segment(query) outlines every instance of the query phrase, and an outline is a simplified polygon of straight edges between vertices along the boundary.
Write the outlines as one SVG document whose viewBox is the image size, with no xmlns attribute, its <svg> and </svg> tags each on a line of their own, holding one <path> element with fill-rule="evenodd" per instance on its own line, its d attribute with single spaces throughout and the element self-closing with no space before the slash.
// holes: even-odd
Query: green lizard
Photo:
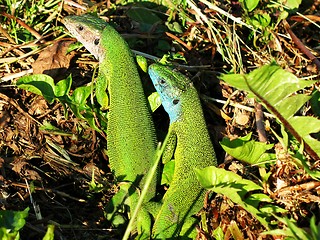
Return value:
<svg viewBox="0 0 320 240">
<path fill-rule="evenodd" d="M 155 130 L 139 75 L 130 50 L 126 42 L 115 29 L 101 19 L 91 15 L 87 14 L 80 16 L 69 16 L 64 19 L 64 24 L 73 36 L 85 46 L 99 61 L 99 75 L 96 85 L 96 97 L 103 109 L 109 108 L 107 134 L 107 141 L 108 155 L 111 169 L 113 170 L 117 179 L 121 182 L 120 189 L 109 206 L 114 207 L 108 216 L 111 217 L 115 211 L 115 205 L 124 198 L 124 192 L 128 195 L 125 201 L 130 208 L 130 212 L 132 213 L 138 201 L 139 195 L 137 190 L 141 189 L 145 182 L 145 176 L 153 164 L 156 147 L 156 139 Z M 143 220 L 138 220 L 143 226 L 143 230 L 146 234 L 152 230 L 148 218 L 144 211 L 140 211 L 138 217 Z M 144 200 L 148 201 L 154 197 L 156 192 L 156 178 L 154 178 Z M 125 184 L 122 182 L 129 182 L 131 184 Z M 108 90 L 108 96 L 106 93 L 106 87 Z"/>
<path fill-rule="evenodd" d="M 195 237 L 196 233 L 194 224 L 197 222 L 191 216 L 197 213 L 203 205 L 203 201 L 205 192 L 198 181 L 193 168 L 203 168 L 208 166 L 217 165 L 215 154 L 206 126 L 200 101 L 196 90 L 190 80 L 180 73 L 158 64 L 152 64 L 149 68 L 149 74 L 157 91 L 160 95 L 163 107 L 169 115 L 170 121 L 169 133 L 176 139 L 176 145 L 174 153 L 175 168 L 173 177 L 168 190 L 165 194 L 163 199 L 163 203 L 159 212 L 155 218 L 155 222 L 153 228 L 153 237 L 157 239 L 163 239 L 180 236 L 191 237 Z"/>
</svg>

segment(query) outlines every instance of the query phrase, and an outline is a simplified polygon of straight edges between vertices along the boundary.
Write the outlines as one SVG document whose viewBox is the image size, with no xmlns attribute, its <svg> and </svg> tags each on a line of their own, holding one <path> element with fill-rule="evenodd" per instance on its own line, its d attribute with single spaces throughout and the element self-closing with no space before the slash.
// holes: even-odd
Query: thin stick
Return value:
<svg viewBox="0 0 320 240">
<path fill-rule="evenodd" d="M 297 46 L 301 51 L 303 53 L 311 60 L 312 60 L 315 65 L 316 65 L 319 70 L 320 68 L 320 62 L 305 46 L 300 40 L 293 32 L 290 28 L 290 26 L 286 20 L 283 20 L 284 26 L 286 30 L 289 34 L 291 36 L 292 40 Z"/>
</svg>

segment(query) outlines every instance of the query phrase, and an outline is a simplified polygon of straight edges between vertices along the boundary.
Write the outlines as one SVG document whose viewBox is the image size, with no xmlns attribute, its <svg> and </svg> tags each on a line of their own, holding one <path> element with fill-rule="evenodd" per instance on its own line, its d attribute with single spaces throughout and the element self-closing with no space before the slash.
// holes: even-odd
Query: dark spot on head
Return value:
<svg viewBox="0 0 320 240">
<path fill-rule="evenodd" d="M 80 26 L 79 24 L 78 29 L 80 31 L 84 30 L 84 28 L 81 24 Z"/>
<path fill-rule="evenodd" d="M 161 78 L 159 81 L 160 84 L 162 85 L 166 83 L 166 81 L 165 80 Z"/>
<path fill-rule="evenodd" d="M 175 105 L 179 103 L 179 99 L 174 99 L 173 102 L 174 106 Z"/>
<path fill-rule="evenodd" d="M 99 38 L 98 38 L 94 40 L 94 44 L 97 45 L 99 44 L 100 40 Z"/>
</svg>

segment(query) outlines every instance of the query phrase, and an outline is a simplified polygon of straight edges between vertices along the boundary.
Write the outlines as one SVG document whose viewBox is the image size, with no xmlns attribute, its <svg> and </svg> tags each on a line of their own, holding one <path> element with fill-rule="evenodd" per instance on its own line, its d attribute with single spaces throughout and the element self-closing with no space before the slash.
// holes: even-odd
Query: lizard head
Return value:
<svg viewBox="0 0 320 240">
<path fill-rule="evenodd" d="M 149 66 L 148 71 L 152 81 L 155 88 L 159 94 L 164 108 L 169 115 L 170 119 L 170 122 L 174 122 L 178 120 L 182 113 L 181 106 L 181 97 L 184 92 L 189 89 L 192 85 L 191 81 L 186 77 L 180 73 L 162 65 L 158 64 L 153 64 Z"/>
<path fill-rule="evenodd" d="M 101 38 L 103 31 L 108 24 L 101 19 L 95 16 L 88 14 L 78 16 L 74 15 L 72 16 L 68 16 L 63 19 L 63 23 L 72 35 L 88 49 L 90 53 L 94 55 L 96 59 L 97 59 L 101 62 L 104 55 L 103 50 L 101 46 Z"/>
</svg>

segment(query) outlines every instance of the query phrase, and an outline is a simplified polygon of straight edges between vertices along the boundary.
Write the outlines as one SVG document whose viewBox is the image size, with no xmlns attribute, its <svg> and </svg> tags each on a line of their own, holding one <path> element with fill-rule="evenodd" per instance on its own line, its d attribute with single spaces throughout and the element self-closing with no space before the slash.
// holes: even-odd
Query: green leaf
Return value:
<svg viewBox="0 0 320 240">
<path fill-rule="evenodd" d="M 67 50 L 67 54 L 74 50 L 78 49 L 83 46 L 83 44 L 79 42 L 75 42 L 75 43 L 70 44 Z"/>
<path fill-rule="evenodd" d="M 253 11 L 257 6 L 259 4 L 259 0 L 240 0 L 240 1 L 243 5 L 245 9 L 249 12 Z"/>
<path fill-rule="evenodd" d="M 273 148 L 273 144 L 268 144 L 251 140 L 250 142 L 250 140 L 252 133 L 250 133 L 244 137 L 241 137 L 237 139 L 231 141 L 231 140 L 227 138 L 223 138 L 223 139 L 220 143 L 220 144 L 225 151 L 230 155 L 239 160 L 241 160 L 245 162 L 250 164 L 254 164 L 263 163 L 270 160 L 275 159 L 275 155 L 273 154 L 269 154 L 265 153 L 266 151 L 271 149 Z"/>
<path fill-rule="evenodd" d="M 196 169 L 197 176 L 199 181 L 203 187 L 209 190 L 219 193 L 224 194 L 224 192 L 233 193 L 235 192 L 239 197 L 244 197 L 249 191 L 258 190 L 262 190 L 262 187 L 249 180 L 244 179 L 240 176 L 235 173 L 216 167 L 211 166 L 200 170 Z M 226 186 L 228 186 L 227 188 L 226 190 Z"/>
<path fill-rule="evenodd" d="M 25 219 L 28 217 L 29 208 L 26 208 L 26 209 L 22 211 L 18 211 L 2 210 L 0 212 L 0 226 L 5 228 L 11 232 L 17 232 L 25 225 L 26 221 Z"/>
<path fill-rule="evenodd" d="M 9 232 L 7 231 L 9 230 L 4 227 L 0 227 L 0 239 L 3 240 L 19 240 L 20 238 L 19 232 Z"/>
<path fill-rule="evenodd" d="M 310 100 L 311 107 L 314 114 L 319 117 L 320 115 L 320 91 L 316 89 L 315 89 Z"/>
<path fill-rule="evenodd" d="M 262 190 L 262 187 L 249 180 L 244 179 L 238 175 L 232 172 L 212 166 L 200 170 L 195 168 L 196 175 L 200 183 L 205 189 L 213 191 L 217 193 L 222 194 L 229 198 L 230 200 L 239 205 L 258 219 L 261 223 L 263 225 L 268 229 L 268 223 L 264 217 L 260 216 L 264 214 L 256 208 L 261 202 L 262 200 L 267 199 L 269 202 L 269 198 L 263 194 L 258 194 L 251 196 L 253 197 L 248 198 L 248 193 L 251 191 Z"/>
<path fill-rule="evenodd" d="M 311 234 L 313 239 L 319 239 L 320 237 L 320 224 L 319 222 L 317 226 L 316 223 L 316 219 L 315 215 L 313 215 L 310 220 L 310 226 Z"/>
<path fill-rule="evenodd" d="M 98 132 L 101 132 L 101 128 L 100 130 L 99 128 L 96 124 L 96 120 L 95 116 L 91 110 L 92 109 L 90 109 L 86 110 L 83 114 L 82 112 L 81 116 L 84 117 L 89 124 L 91 128 Z M 104 126 L 104 120 L 100 118 L 99 119 L 99 124 L 100 122 L 102 129 Z"/>
<path fill-rule="evenodd" d="M 320 132 L 320 120 L 312 117 L 294 116 L 294 115 L 311 97 L 296 92 L 315 83 L 317 81 L 303 80 L 298 78 L 292 74 L 282 69 L 274 62 L 270 64 L 257 69 L 246 75 L 223 75 L 222 80 L 237 88 L 247 91 L 264 105 L 271 113 L 275 115 L 278 119 L 290 132 L 299 142 L 303 141 L 307 152 L 314 158 L 320 158 L 320 142 L 314 138 L 309 134 Z"/>
<path fill-rule="evenodd" d="M 183 27 L 179 24 L 181 23 L 175 22 L 171 22 L 173 23 L 166 22 L 165 24 L 168 28 L 171 31 L 169 32 L 174 32 L 178 34 L 184 33 L 183 32 Z"/>
<path fill-rule="evenodd" d="M 43 240 L 54 240 L 54 233 L 55 225 L 51 224 L 50 223 L 47 227 L 47 231 L 44 237 L 43 236 Z"/>
<path fill-rule="evenodd" d="M 302 1 L 303 0 L 288 0 L 284 1 L 286 7 L 290 9 L 292 11 L 297 11 Z"/>
<path fill-rule="evenodd" d="M 132 8 L 127 11 L 127 15 L 133 20 L 139 23 L 140 25 L 140 30 L 144 32 L 150 32 L 153 27 L 154 24 L 161 22 L 161 19 L 153 12 L 149 9 L 145 8 Z"/>
<path fill-rule="evenodd" d="M 54 89 L 55 95 L 57 97 L 61 97 L 67 95 L 70 91 L 72 83 L 72 78 L 70 74 L 66 79 L 60 80 L 56 85 Z"/>
<path fill-rule="evenodd" d="M 54 80 L 50 76 L 43 74 L 34 74 L 36 75 L 25 76 L 20 78 L 17 82 L 17 86 L 20 88 L 42 96 L 51 104 L 52 104 L 55 98 L 54 90 L 55 88 Z"/>
<path fill-rule="evenodd" d="M 140 55 L 137 55 L 136 58 L 137 63 L 140 68 L 146 73 L 147 73 L 148 66 L 147 59 L 144 57 Z"/>
<path fill-rule="evenodd" d="M 262 29 L 267 27 L 269 26 L 271 22 L 271 18 L 269 14 L 265 13 L 261 14 L 255 14 L 250 20 L 253 27 L 254 25 L 254 27 Z"/>
<path fill-rule="evenodd" d="M 164 165 L 162 174 L 161 179 L 161 185 L 166 184 L 170 185 L 170 183 L 173 177 L 175 166 L 175 162 L 176 161 L 172 160 L 170 161 L 165 164 Z"/>
<path fill-rule="evenodd" d="M 148 100 L 150 107 L 152 111 L 153 112 L 161 106 L 161 101 L 160 96 L 158 92 L 154 92 L 148 96 Z"/>
<path fill-rule="evenodd" d="M 226 239 L 224 237 L 224 233 L 221 227 L 219 226 L 212 232 L 212 237 L 213 235 L 214 239 L 218 240 L 222 240 Z"/>
<path fill-rule="evenodd" d="M 312 170 L 308 164 L 307 161 L 303 155 L 301 155 L 295 154 L 294 158 L 293 159 L 296 164 L 301 166 L 307 173 L 308 174 L 314 179 L 319 181 L 320 179 L 320 171 L 319 171 L 316 169 Z"/>
<path fill-rule="evenodd" d="M 87 108 L 85 106 L 87 98 L 90 96 L 92 87 L 90 86 L 84 86 L 76 88 L 70 98 L 73 102 L 75 104 L 81 109 L 83 108 L 83 109 Z"/>
<path fill-rule="evenodd" d="M 266 213 L 269 215 L 271 214 L 280 213 L 285 213 L 288 211 L 284 209 L 274 205 L 268 204 L 261 206 L 259 209 L 261 212 Z"/>
</svg>

